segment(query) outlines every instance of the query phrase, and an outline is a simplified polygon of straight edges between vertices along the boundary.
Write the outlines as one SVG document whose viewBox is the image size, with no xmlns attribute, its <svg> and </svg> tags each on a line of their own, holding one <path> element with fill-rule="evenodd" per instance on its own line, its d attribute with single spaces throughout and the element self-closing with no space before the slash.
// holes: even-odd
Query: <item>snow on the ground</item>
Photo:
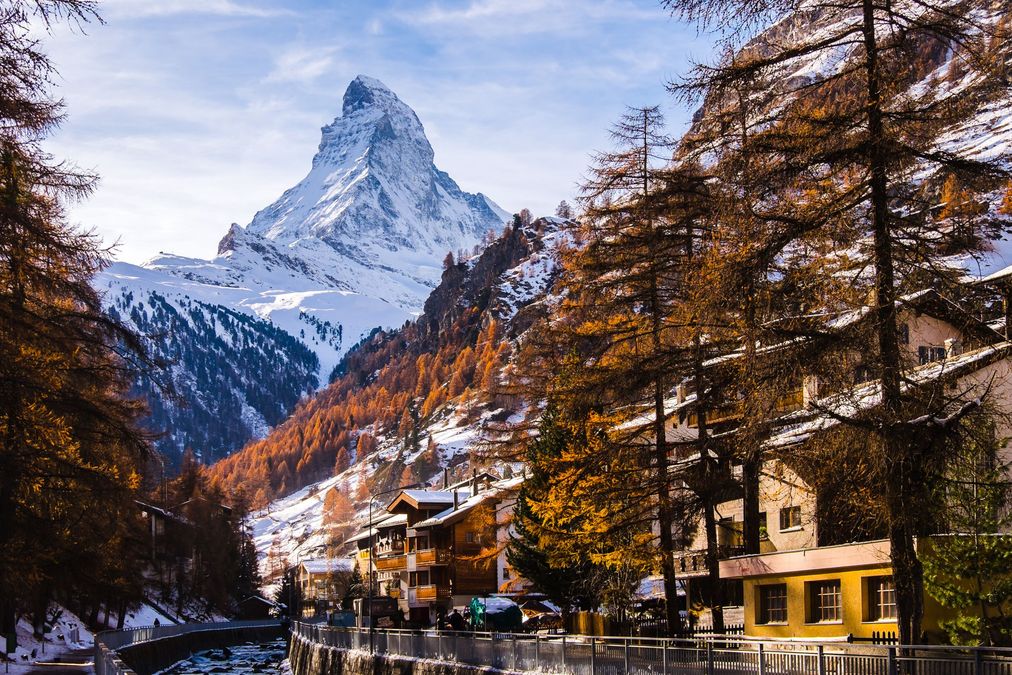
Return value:
<svg viewBox="0 0 1012 675">
<path fill-rule="evenodd" d="M 260 557 L 261 573 L 265 580 L 264 592 L 269 597 L 279 582 L 277 563 L 285 567 L 294 565 L 301 560 L 326 557 L 332 531 L 324 526 L 324 501 L 330 489 L 338 489 L 355 502 L 356 513 L 354 523 L 336 524 L 355 529 L 368 519 L 368 501 L 356 501 L 361 482 L 387 464 L 399 458 L 410 466 L 426 448 L 429 434 L 438 447 L 441 466 L 447 466 L 461 455 L 465 455 L 481 441 L 483 424 L 495 411 L 486 411 L 471 422 L 451 405 L 434 421 L 422 438 L 419 452 L 404 455 L 399 440 L 379 438 L 379 450 L 369 457 L 337 475 L 309 486 L 271 503 L 268 508 L 253 514 L 251 520 L 253 537 Z M 373 517 L 383 513 L 384 501 L 393 495 L 386 495 L 373 504 Z M 430 481 L 441 481 L 438 471 Z"/>
<path fill-rule="evenodd" d="M 176 623 L 173 619 L 150 605 L 145 603 L 135 610 L 127 612 L 127 616 L 124 622 L 124 628 L 134 628 L 152 626 L 157 618 L 160 625 L 170 625 Z"/>
<path fill-rule="evenodd" d="M 91 632 L 86 629 L 78 617 L 68 610 L 63 609 L 63 613 L 56 622 L 51 632 L 47 633 L 44 640 L 40 640 L 35 637 L 30 622 L 21 618 L 16 627 L 18 646 L 16 652 L 10 655 L 12 660 L 5 666 L 13 673 L 26 673 L 36 668 L 36 662 L 57 660 L 72 651 L 91 649 L 94 645 L 94 638 Z M 80 657 L 76 657 L 75 661 L 80 661 Z"/>
</svg>

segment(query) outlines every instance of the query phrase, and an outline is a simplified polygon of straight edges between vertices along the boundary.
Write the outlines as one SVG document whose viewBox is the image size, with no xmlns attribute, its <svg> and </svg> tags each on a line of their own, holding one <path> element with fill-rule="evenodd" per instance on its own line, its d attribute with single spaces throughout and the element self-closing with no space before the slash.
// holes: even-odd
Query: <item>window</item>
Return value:
<svg viewBox="0 0 1012 675">
<path fill-rule="evenodd" d="M 768 540 L 769 536 L 768 531 L 767 517 L 767 513 L 764 511 L 759 513 L 759 536 L 760 540 Z"/>
<path fill-rule="evenodd" d="M 799 528 L 801 527 L 801 506 L 789 506 L 780 509 L 780 530 L 782 531 Z"/>
<path fill-rule="evenodd" d="M 920 365 L 924 365 L 928 363 L 944 360 L 946 357 L 946 352 L 945 347 L 920 345 L 918 348 L 918 357 Z"/>
<path fill-rule="evenodd" d="M 811 582 L 807 584 L 809 607 L 808 623 L 828 622 L 838 622 L 842 620 L 842 600 L 840 579 Z"/>
<path fill-rule="evenodd" d="M 854 380 L 855 384 L 859 384 L 870 381 L 873 377 L 872 370 L 867 366 L 862 364 L 855 367 L 854 372 Z"/>
<path fill-rule="evenodd" d="M 758 610 L 756 622 L 760 624 L 781 623 L 787 623 L 787 589 L 786 584 L 770 584 L 758 586 Z"/>
<path fill-rule="evenodd" d="M 899 333 L 899 337 L 901 344 L 909 344 L 910 338 L 910 329 L 908 324 L 903 323 L 898 326 Z"/>
<path fill-rule="evenodd" d="M 476 533 L 473 531 L 468 531 L 465 535 L 465 543 L 472 544 L 476 543 Z"/>
<path fill-rule="evenodd" d="M 429 585 L 430 583 L 429 571 L 413 571 L 409 573 L 409 586 L 413 587 Z"/>
<path fill-rule="evenodd" d="M 897 614 L 895 588 L 894 579 L 890 576 L 881 576 L 867 578 L 867 593 L 868 621 L 874 621 L 896 619 Z"/>
</svg>

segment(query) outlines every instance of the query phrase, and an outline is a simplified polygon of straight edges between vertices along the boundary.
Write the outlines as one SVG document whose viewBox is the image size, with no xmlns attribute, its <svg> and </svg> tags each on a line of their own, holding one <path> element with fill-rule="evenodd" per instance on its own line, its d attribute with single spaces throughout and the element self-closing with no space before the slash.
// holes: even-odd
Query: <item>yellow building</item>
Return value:
<svg viewBox="0 0 1012 675">
<path fill-rule="evenodd" d="M 896 635 L 896 604 L 888 540 L 869 540 L 843 544 L 853 533 L 839 532 L 824 517 L 833 507 L 832 497 L 817 494 L 788 464 L 794 448 L 817 442 L 843 418 L 865 408 L 871 410 L 880 399 L 878 382 L 868 378 L 859 355 L 848 354 L 845 362 L 855 365 L 852 389 L 820 392 L 819 379 L 807 375 L 774 424 L 775 431 L 762 442 L 768 457 L 779 457 L 765 462 L 759 479 L 760 553 L 742 556 L 743 503 L 739 494 L 715 507 L 719 568 L 725 601 L 725 623 L 743 623 L 746 636 L 764 638 L 837 639 L 850 637 L 862 640 L 887 639 Z M 931 290 L 901 300 L 899 314 L 906 366 L 904 387 L 941 385 L 970 397 L 985 397 L 1001 412 L 1012 410 L 1012 346 L 999 332 L 960 311 Z M 704 556 L 706 538 L 701 525 L 687 550 L 676 552 L 676 573 L 688 589 L 689 604 L 710 592 Z M 691 409 L 694 395 L 682 389 L 676 397 L 669 440 L 689 440 L 697 422 Z M 931 598 L 925 596 L 923 626 L 926 640 L 942 640 L 938 622 L 952 615 Z M 740 419 L 740 407 L 730 404 L 712 421 L 711 433 L 732 432 Z M 927 549 L 929 538 L 918 541 L 918 549 Z M 1007 462 L 1011 454 L 1007 446 L 1000 461 Z M 1012 435 L 999 429 L 999 438 Z"/>
</svg>

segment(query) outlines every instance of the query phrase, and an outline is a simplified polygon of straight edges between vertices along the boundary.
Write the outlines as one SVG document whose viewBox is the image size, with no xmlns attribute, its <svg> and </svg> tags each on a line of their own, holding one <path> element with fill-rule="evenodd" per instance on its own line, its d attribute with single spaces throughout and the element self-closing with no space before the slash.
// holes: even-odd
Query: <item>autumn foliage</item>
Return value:
<svg viewBox="0 0 1012 675">
<path fill-rule="evenodd" d="M 419 434 L 448 402 L 488 398 L 509 354 L 495 299 L 488 288 L 501 274 L 531 253 L 538 242 L 532 229 L 507 227 L 476 261 L 457 262 L 445 268 L 441 282 L 427 302 L 424 315 L 395 331 L 378 330 L 345 357 L 332 384 L 300 404 L 291 417 L 264 440 L 257 441 L 210 468 L 227 489 L 244 488 L 255 506 L 263 505 L 273 498 L 345 470 L 376 452 L 383 440 L 397 440 L 409 448 L 426 440 Z M 431 449 L 420 465 L 429 475 L 412 477 L 426 479 L 438 468 Z"/>
</svg>

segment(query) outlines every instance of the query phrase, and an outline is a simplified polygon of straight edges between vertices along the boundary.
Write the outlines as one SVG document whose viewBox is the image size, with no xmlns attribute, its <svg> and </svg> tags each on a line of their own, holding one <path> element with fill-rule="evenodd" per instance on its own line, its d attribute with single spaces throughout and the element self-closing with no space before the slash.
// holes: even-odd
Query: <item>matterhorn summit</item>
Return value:
<svg viewBox="0 0 1012 675">
<path fill-rule="evenodd" d="M 289 380 L 313 381 L 307 390 L 325 382 L 342 355 L 375 328 L 399 326 L 420 312 L 426 297 L 439 281 L 446 253 L 475 248 L 490 229 L 500 231 L 509 215 L 484 195 L 467 193 L 434 165 L 434 151 L 415 112 L 381 81 L 360 74 L 346 87 L 340 116 L 322 128 L 321 140 L 307 175 L 244 226 L 233 224 L 224 232 L 215 257 L 208 261 L 164 253 L 139 266 L 116 262 L 96 280 L 109 305 L 145 332 L 179 334 L 190 330 L 187 339 L 207 342 L 194 358 L 202 362 L 210 351 L 216 359 L 236 362 L 225 392 L 220 382 L 204 382 L 212 368 L 183 363 L 177 346 L 165 345 L 166 356 L 179 361 L 174 370 L 176 388 L 189 403 L 187 410 L 204 406 L 213 419 L 213 396 L 232 396 L 242 426 L 225 445 L 236 446 L 263 433 L 291 409 L 287 402 L 278 403 L 256 387 L 273 387 L 263 377 L 284 377 L 284 364 L 301 363 L 299 374 L 289 373 Z M 174 447 L 208 447 L 209 439 L 171 438 Z M 280 367 L 283 371 L 269 374 L 242 372 L 260 355 L 258 369 Z M 185 419 L 161 421 L 167 429 L 186 429 Z M 169 416 L 188 412 L 168 410 Z"/>
</svg>

